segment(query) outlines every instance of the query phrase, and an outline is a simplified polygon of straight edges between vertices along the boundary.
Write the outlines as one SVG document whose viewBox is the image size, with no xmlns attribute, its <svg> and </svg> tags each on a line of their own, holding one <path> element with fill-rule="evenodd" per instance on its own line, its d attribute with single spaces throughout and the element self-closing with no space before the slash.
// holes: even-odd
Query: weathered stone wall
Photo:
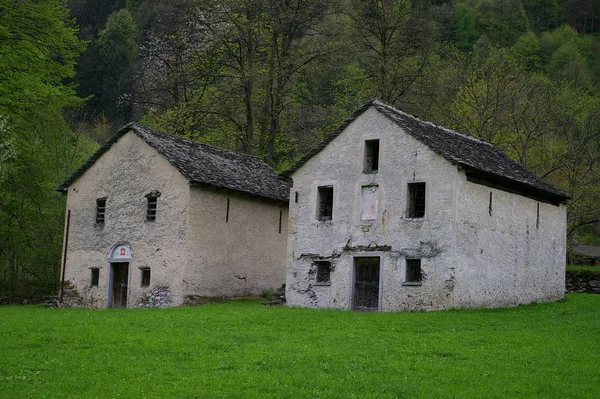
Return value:
<svg viewBox="0 0 600 399">
<path fill-rule="evenodd" d="M 572 271 L 570 270 L 566 272 L 566 292 L 587 293 L 593 293 L 600 294 L 600 271 L 578 270 Z"/>
<path fill-rule="evenodd" d="M 516 305 L 526 303 L 559 300 L 564 296 L 566 249 L 566 209 L 564 205 L 557 206 L 485 186 L 471 183 L 464 178 L 459 182 L 456 209 L 457 242 L 456 261 L 456 294 L 453 306 L 466 307 L 487 306 L 491 307 Z M 490 192 L 492 197 L 490 215 Z"/>
<path fill-rule="evenodd" d="M 467 182 L 464 173 L 408 134 L 372 108 L 364 113 L 326 147 L 293 174 L 294 185 L 291 191 L 286 298 L 289 304 L 310 307 L 352 308 L 355 258 L 363 256 L 380 256 L 380 310 L 409 310 L 457 307 L 503 306 L 528 302 L 561 299 L 564 286 L 565 232 L 565 207 L 540 203 L 540 223 L 536 228 L 537 201 L 506 192 Z M 424 218 L 412 219 L 406 217 L 408 182 L 426 182 L 426 209 Z M 333 217 L 331 221 L 317 221 L 317 186 L 334 186 Z M 379 169 L 377 173 L 364 174 L 365 140 L 380 139 Z M 364 187 L 377 185 L 375 219 L 362 221 Z M 424 276 L 421 284 L 406 284 L 406 258 L 420 258 Z M 332 261 L 331 284 L 315 284 L 315 260 L 328 260 Z M 489 191 L 493 191 L 492 217 L 489 216 Z"/>
<path fill-rule="evenodd" d="M 293 175 L 294 185 L 291 191 L 290 214 L 290 232 L 288 250 L 287 288 L 286 297 L 289 304 L 313 307 L 334 307 L 348 309 L 352 307 L 354 276 L 354 258 L 364 256 L 377 256 L 381 258 L 381 291 L 379 309 L 384 310 L 441 309 L 452 303 L 454 275 L 454 210 L 459 172 L 441 157 L 410 136 L 372 108 L 366 112 Z M 425 217 L 417 219 L 406 218 L 407 186 L 411 182 L 426 182 L 426 206 Z M 333 217 L 331 221 L 317 221 L 317 186 L 334 186 Z M 380 139 L 379 172 L 370 174 L 363 173 L 364 157 L 364 141 L 373 139 Z M 377 185 L 377 201 L 376 218 L 363 221 L 362 187 Z M 421 285 L 403 285 L 406 278 L 406 258 L 421 258 L 424 277 Z M 332 260 L 331 285 L 315 285 L 314 261 L 319 259 Z M 294 202 L 297 191 L 298 203 Z"/>
<path fill-rule="evenodd" d="M 120 243 L 129 244 L 134 255 L 129 267 L 129 293 L 127 306 L 136 307 L 157 287 L 170 287 L 170 304 L 175 305 L 183 303 L 182 290 L 183 271 L 188 260 L 185 243 L 189 201 L 189 187 L 187 181 L 165 158 L 142 141 L 131 131 L 123 136 L 75 182 L 68 188 L 67 209 L 71 211 L 70 230 L 66 268 L 66 279 L 72 287 L 68 300 L 73 306 L 106 307 L 108 299 L 110 267 L 108 256 L 112 247 Z M 161 194 L 158 200 L 156 222 L 146 222 L 147 200 L 145 195 L 157 189 Z M 96 198 L 107 197 L 105 224 L 96 224 Z M 151 281 L 149 287 L 141 287 L 141 271 L 142 267 L 151 267 Z M 100 271 L 99 286 L 90 287 L 91 267 L 98 267 Z"/>
<path fill-rule="evenodd" d="M 204 297 L 227 297 L 253 295 L 260 295 L 263 290 L 273 290 L 281 286 L 285 281 L 285 255 L 287 240 L 287 227 L 288 219 L 287 204 L 275 203 L 208 188 L 191 187 L 191 195 L 190 208 L 194 210 L 190 215 L 188 240 L 186 244 L 191 257 L 184 278 L 184 294 L 190 296 L 200 295 Z"/>
</svg>

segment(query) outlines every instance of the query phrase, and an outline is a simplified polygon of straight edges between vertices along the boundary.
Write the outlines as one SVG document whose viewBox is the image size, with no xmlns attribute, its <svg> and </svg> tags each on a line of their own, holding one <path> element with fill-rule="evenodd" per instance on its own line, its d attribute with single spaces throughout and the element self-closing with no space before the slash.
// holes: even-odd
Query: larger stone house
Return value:
<svg viewBox="0 0 600 399">
<path fill-rule="evenodd" d="M 364 310 L 425 310 L 455 307 L 500 307 L 539 301 L 553 301 L 563 297 L 565 285 L 566 227 L 566 196 L 505 155 L 488 143 L 415 118 L 379 101 L 373 101 L 362 107 L 284 174 L 292 178 L 287 266 L 287 300 L 289 305 Z"/>
<path fill-rule="evenodd" d="M 285 281 L 285 253 L 287 234 L 289 184 L 260 159 L 217 148 L 158 132 L 136 124 L 131 124 L 124 127 L 105 144 L 59 188 L 67 197 L 67 217 L 64 242 L 62 278 L 63 282 L 62 300 L 65 305 L 95 307 L 174 306 L 197 301 L 205 297 L 228 297 L 260 294 L 264 290 L 278 288 Z"/>
</svg>

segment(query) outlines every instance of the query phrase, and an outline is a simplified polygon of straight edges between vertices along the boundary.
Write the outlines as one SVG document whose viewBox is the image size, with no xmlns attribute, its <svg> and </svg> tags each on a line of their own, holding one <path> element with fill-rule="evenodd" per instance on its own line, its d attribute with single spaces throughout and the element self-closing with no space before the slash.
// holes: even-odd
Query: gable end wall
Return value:
<svg viewBox="0 0 600 399">
<path fill-rule="evenodd" d="M 189 186 L 185 178 L 159 153 L 149 146 L 133 133 L 129 132 L 124 135 L 81 176 L 68 188 L 67 209 L 71 211 L 70 229 L 65 277 L 76 291 L 67 290 L 64 298 L 67 305 L 106 308 L 108 299 L 110 270 L 108 256 L 112 247 L 121 243 L 130 244 L 134 257 L 129 268 L 129 286 L 128 307 L 138 307 L 142 302 L 144 297 L 156 287 L 170 287 L 170 305 L 181 304 L 182 271 L 187 263 L 188 258 L 185 247 L 189 200 Z M 157 190 L 161 192 L 157 205 L 156 222 L 146 222 L 147 199 L 144 195 Z M 95 224 L 96 198 L 107 197 L 105 224 L 101 225 Z M 151 267 L 151 283 L 149 287 L 141 287 L 141 267 Z M 98 267 L 100 271 L 99 286 L 90 288 L 91 267 Z"/>
</svg>

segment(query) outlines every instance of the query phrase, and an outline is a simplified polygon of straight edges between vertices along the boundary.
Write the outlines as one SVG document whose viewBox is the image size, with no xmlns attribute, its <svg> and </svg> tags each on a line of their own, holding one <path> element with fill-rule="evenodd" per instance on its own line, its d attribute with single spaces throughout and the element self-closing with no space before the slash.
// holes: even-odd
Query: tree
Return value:
<svg viewBox="0 0 600 399">
<path fill-rule="evenodd" d="M 523 7 L 526 11 L 531 28 L 535 33 L 553 29 L 558 26 L 561 13 L 561 8 L 558 0 L 522 0 Z"/>
<path fill-rule="evenodd" d="M 321 0 L 301 0 L 277 1 L 273 0 L 213 1 L 195 0 L 191 8 L 193 17 L 190 23 L 203 32 L 202 44 L 194 49 L 192 69 L 194 78 L 187 97 L 180 100 L 173 110 L 152 119 L 159 125 L 175 128 L 179 134 L 198 134 L 195 138 L 264 157 L 273 164 L 278 161 L 279 149 L 288 138 L 284 121 L 293 101 L 292 92 L 298 76 L 310 65 L 323 57 L 331 51 L 327 39 L 318 28 L 327 17 L 331 5 Z"/>
<path fill-rule="evenodd" d="M 514 44 L 519 37 L 529 29 L 529 22 L 521 0 L 479 0 L 476 6 L 478 17 L 479 28 L 481 32 L 486 34 L 490 38 L 494 44 L 501 46 L 510 46 Z"/>
<path fill-rule="evenodd" d="M 365 66 L 369 71 L 375 83 L 378 93 L 383 101 L 395 104 L 417 77 L 419 73 L 419 68 L 413 71 L 402 68 L 402 60 L 408 60 L 403 41 L 405 30 L 411 11 L 411 3 L 407 0 L 351 0 L 345 12 L 357 39 L 366 52 Z"/>
<path fill-rule="evenodd" d="M 455 31 L 456 41 L 456 47 L 463 51 L 470 51 L 479 36 L 479 32 L 477 30 L 475 17 L 470 8 L 464 3 L 459 6 L 459 7 L 456 13 Z"/>
<path fill-rule="evenodd" d="M 526 71 L 534 72 L 540 70 L 542 66 L 542 50 L 540 41 L 537 35 L 532 32 L 528 32 L 519 38 L 511 50 L 512 53 Z"/>
<path fill-rule="evenodd" d="M 132 81 L 131 76 L 133 63 L 138 55 L 138 46 L 136 41 L 137 29 L 135 22 L 130 12 L 125 8 L 112 13 L 108 18 L 105 28 L 100 31 L 96 43 L 100 60 L 100 69 L 102 80 L 101 90 L 98 94 L 98 106 L 106 113 L 110 120 L 119 121 L 128 119 L 131 112 L 131 99 Z"/>
<path fill-rule="evenodd" d="M 60 264 L 60 248 L 64 211 L 62 198 L 53 190 L 81 159 L 80 145 L 87 142 L 85 138 L 72 134 L 63 117 L 64 110 L 81 106 L 82 100 L 76 97 L 73 86 L 66 84 L 73 77 L 75 60 L 84 48 L 84 44 L 77 39 L 77 29 L 69 17 L 65 2 L 53 0 L 24 1 L 0 0 L 0 156 L 2 163 L 0 172 L 0 294 L 29 291 L 50 292 L 57 287 Z"/>
</svg>

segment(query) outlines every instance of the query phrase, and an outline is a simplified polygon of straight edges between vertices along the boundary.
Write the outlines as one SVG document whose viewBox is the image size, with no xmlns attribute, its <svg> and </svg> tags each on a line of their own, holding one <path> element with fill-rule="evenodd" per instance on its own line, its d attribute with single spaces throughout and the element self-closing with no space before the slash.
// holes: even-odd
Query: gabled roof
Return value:
<svg viewBox="0 0 600 399">
<path fill-rule="evenodd" d="M 232 190 L 253 196 L 288 202 L 290 183 L 281 177 L 269 166 L 259 158 L 184 139 L 148 128 L 135 123 L 130 123 L 122 128 L 105 143 L 78 169 L 59 187 L 57 191 L 66 192 L 69 186 L 81 176 L 127 132 L 132 131 L 145 142 L 161 154 L 193 185 L 205 185 Z"/>
<path fill-rule="evenodd" d="M 546 202 L 556 204 L 566 201 L 569 197 L 551 185 L 543 181 L 522 165 L 508 157 L 490 143 L 416 118 L 378 100 L 374 100 L 363 105 L 322 141 L 314 147 L 289 169 L 283 172 L 283 176 L 290 176 L 310 159 L 324 148 L 355 120 L 367 110 L 371 108 L 375 109 L 413 137 L 421 142 L 453 164 L 464 169 L 469 180 L 478 183 L 517 193 Z"/>
</svg>

